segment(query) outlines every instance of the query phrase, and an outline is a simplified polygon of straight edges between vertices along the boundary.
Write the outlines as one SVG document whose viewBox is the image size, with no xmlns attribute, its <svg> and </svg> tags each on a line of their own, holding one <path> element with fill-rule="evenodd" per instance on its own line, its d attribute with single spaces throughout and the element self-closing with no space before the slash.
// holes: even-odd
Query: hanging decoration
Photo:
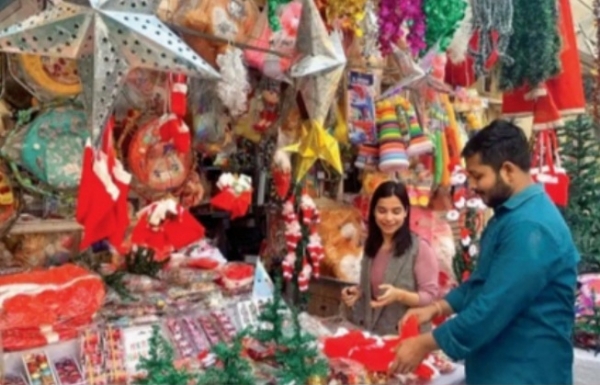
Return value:
<svg viewBox="0 0 600 385">
<path fill-rule="evenodd" d="M 320 265 L 325 256 L 321 238 L 318 232 L 318 225 L 320 222 L 320 214 L 313 200 L 307 193 L 301 195 L 299 205 L 293 198 L 284 203 L 282 214 L 285 222 L 285 236 L 287 249 L 287 253 L 282 264 L 283 270 L 283 276 L 285 280 L 290 281 L 296 277 L 299 291 L 304 292 L 308 290 L 308 285 L 312 276 L 318 278 L 320 274 Z M 296 204 L 298 204 L 298 213 L 296 210 Z"/>
<path fill-rule="evenodd" d="M 559 55 L 561 47 L 561 41 L 557 27 L 558 15 L 558 2 L 554 0 L 512 0 L 513 6 L 513 31 L 506 52 L 506 57 L 510 58 L 510 62 L 503 62 L 501 67 L 500 86 L 501 90 L 512 90 L 524 86 L 534 87 L 560 73 Z"/>
<path fill-rule="evenodd" d="M 291 2 L 293 0 L 267 0 L 267 4 L 268 20 L 269 26 L 273 32 L 277 32 L 282 28 L 278 13 L 280 10 L 279 8 Z"/>
<path fill-rule="evenodd" d="M 341 32 L 336 30 L 329 34 L 316 6 L 313 0 L 303 0 L 302 12 L 296 45 L 298 52 L 302 55 L 299 61 L 294 64 L 291 69 L 291 76 L 297 80 L 296 86 L 301 95 L 310 118 L 319 124 L 323 124 L 335 99 L 338 85 L 343 75 L 347 60 L 343 49 Z"/>
<path fill-rule="evenodd" d="M 455 32 L 447 49 L 449 61 L 456 63 L 461 63 L 466 60 L 470 41 L 473 31 L 473 10 L 470 2 L 466 2 L 465 15 Z"/>
<path fill-rule="evenodd" d="M 252 202 L 252 178 L 243 174 L 236 176 L 230 173 L 224 173 L 219 178 L 217 182 L 217 186 L 220 192 L 211 199 L 210 204 L 216 208 L 229 212 L 231 215 L 231 219 L 242 217 L 246 215 Z"/>
<path fill-rule="evenodd" d="M 216 79 L 220 76 L 213 68 L 191 50 L 154 15 L 154 1 L 134 0 L 126 3 L 119 0 L 92 0 L 82 5 L 79 1 L 71 3 L 66 1 L 5 29 L 0 32 L 0 51 L 22 54 L 30 54 L 73 59 L 80 59 L 80 74 L 83 81 L 84 97 L 88 111 L 88 124 L 92 134 L 93 142 L 97 143 L 101 130 L 109 118 L 115 101 L 127 74 L 131 69 L 138 68 L 186 73 L 190 75 Z"/>
<path fill-rule="evenodd" d="M 469 52 L 474 61 L 474 70 L 477 77 L 487 75 L 498 59 L 502 59 L 502 64 L 506 66 L 513 66 L 513 59 L 507 53 L 507 51 L 513 30 L 513 0 L 474 0 L 472 3 L 473 20 L 472 25 L 474 34 L 471 40 Z"/>
<path fill-rule="evenodd" d="M 330 22 L 334 20 L 342 20 L 343 29 L 348 29 L 354 32 L 355 36 L 360 37 L 364 36 L 364 31 L 361 26 L 361 24 L 365 16 L 366 6 L 368 0 L 328 0 L 325 4 L 325 9 L 326 19 Z"/>
<path fill-rule="evenodd" d="M 378 15 L 380 29 L 379 42 L 382 54 L 389 55 L 392 51 L 393 47 L 403 36 L 403 28 L 408 28 L 408 33 L 406 36 L 406 41 L 411 51 L 412 55 L 417 55 L 428 47 L 425 42 L 426 26 L 426 20 L 423 11 L 423 7 L 422 0 L 383 0 L 380 2 Z"/>
<path fill-rule="evenodd" d="M 365 6 L 364 12 L 365 14 L 361 22 L 360 27 L 363 32 L 362 37 L 362 50 L 363 56 L 367 58 L 380 55 L 379 46 L 379 21 L 377 15 L 377 6 L 374 0 L 367 0 Z"/>
<path fill-rule="evenodd" d="M 220 70 L 221 78 L 218 82 L 217 89 L 217 93 L 223 104 L 228 110 L 233 117 L 238 117 L 247 111 L 248 96 L 251 91 L 251 88 L 248 77 L 248 70 L 243 61 L 243 51 L 235 47 L 231 47 L 223 53 L 217 56 L 217 64 Z"/>
<path fill-rule="evenodd" d="M 423 11 L 425 15 L 427 25 L 425 39 L 427 46 L 427 50 L 437 46 L 440 52 L 445 52 L 449 45 L 454 34 L 460 23 L 465 18 L 465 11 L 467 4 L 464 0 L 423 0 Z"/>
<path fill-rule="evenodd" d="M 327 162 L 336 171 L 342 175 L 343 170 L 340 151 L 338 142 L 326 131 L 322 124 L 315 121 L 305 122 L 302 126 L 302 134 L 299 142 L 283 148 L 283 150 L 288 152 L 297 153 L 300 158 L 295 173 L 295 180 L 298 182 L 302 180 L 317 160 L 322 160 Z"/>
</svg>

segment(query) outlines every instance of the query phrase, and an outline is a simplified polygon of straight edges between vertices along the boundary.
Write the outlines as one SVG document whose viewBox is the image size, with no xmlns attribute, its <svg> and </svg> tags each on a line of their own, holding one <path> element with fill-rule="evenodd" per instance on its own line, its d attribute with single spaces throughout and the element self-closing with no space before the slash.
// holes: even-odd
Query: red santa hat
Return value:
<svg viewBox="0 0 600 385">
<path fill-rule="evenodd" d="M 537 131 L 549 129 L 555 129 L 564 125 L 562 118 L 552 96 L 545 85 L 541 85 L 526 95 L 526 99 L 534 100 L 533 115 L 533 130 Z"/>
</svg>

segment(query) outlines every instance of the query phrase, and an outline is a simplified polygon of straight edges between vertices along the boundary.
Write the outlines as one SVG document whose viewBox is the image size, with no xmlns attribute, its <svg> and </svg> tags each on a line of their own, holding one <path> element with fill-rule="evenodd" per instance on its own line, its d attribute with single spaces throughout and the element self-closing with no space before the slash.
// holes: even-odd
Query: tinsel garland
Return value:
<svg viewBox="0 0 600 385">
<path fill-rule="evenodd" d="M 355 35 L 362 38 L 364 32 L 361 27 L 361 22 L 365 16 L 365 9 L 367 0 L 327 0 L 325 7 L 326 14 L 328 22 L 338 19 L 344 19 L 344 26 L 354 31 Z"/>
<path fill-rule="evenodd" d="M 364 56 L 367 57 L 376 56 L 379 52 L 379 21 L 377 17 L 377 7 L 374 0 L 367 0 L 365 7 L 365 15 L 361 23 L 361 28 L 363 32 L 362 41 L 363 47 L 362 51 Z"/>
<path fill-rule="evenodd" d="M 278 11 L 279 7 L 283 5 L 287 4 L 292 0 L 267 0 L 267 14 L 269 25 L 272 31 L 275 32 L 279 31 L 281 28 L 281 24 L 279 18 Z"/>
<path fill-rule="evenodd" d="M 595 65 L 596 75 L 594 76 L 595 80 L 595 85 L 593 93 L 593 114 L 594 120 L 597 124 L 600 123 L 600 24 L 600 0 L 593 0 L 593 10 L 596 29 L 596 50 L 594 58 L 595 58 Z"/>
<path fill-rule="evenodd" d="M 403 27 L 406 25 L 409 31 L 406 37 L 407 44 L 415 55 L 422 51 L 426 48 L 425 39 L 425 20 L 422 8 L 422 0 L 381 0 L 379 7 L 379 25 L 380 31 L 379 40 L 381 52 L 385 55 L 391 54 L 392 45 L 399 41 L 403 36 Z"/>
<path fill-rule="evenodd" d="M 533 88 L 561 72 L 559 56 L 561 48 L 561 40 L 558 27 L 558 6 L 556 0 L 513 0 L 513 32 L 505 54 L 512 60 L 511 65 L 502 60 L 500 83 L 501 90 L 511 90 L 526 85 Z"/>
<path fill-rule="evenodd" d="M 474 69 L 477 76 L 487 75 L 488 69 L 486 65 L 487 60 L 492 56 L 494 51 L 501 57 L 504 65 L 512 65 L 512 58 L 506 55 L 506 51 L 508 47 L 513 29 L 513 0 L 473 0 L 472 4 L 473 20 L 473 28 L 478 38 L 478 47 L 469 51 L 474 60 Z M 494 41 L 494 34 L 497 34 L 497 41 Z"/>
<path fill-rule="evenodd" d="M 426 21 L 426 27 L 425 40 L 428 50 L 437 44 L 440 52 L 445 52 L 452 41 L 454 33 L 464 18 L 467 5 L 464 0 L 424 0 L 423 5 L 423 9 Z"/>
<path fill-rule="evenodd" d="M 461 63 L 466 60 L 469 44 L 473 31 L 473 13 L 469 1 L 465 1 L 466 5 L 465 12 L 465 16 L 454 34 L 451 42 L 448 48 L 448 59 L 453 63 Z"/>
</svg>

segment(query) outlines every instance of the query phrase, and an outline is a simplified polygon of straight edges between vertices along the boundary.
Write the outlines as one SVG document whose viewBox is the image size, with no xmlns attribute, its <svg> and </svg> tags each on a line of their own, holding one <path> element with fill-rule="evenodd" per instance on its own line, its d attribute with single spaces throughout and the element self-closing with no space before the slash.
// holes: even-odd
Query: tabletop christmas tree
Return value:
<svg viewBox="0 0 600 385">
<path fill-rule="evenodd" d="M 281 295 L 281 280 L 278 276 L 275 281 L 275 288 L 272 299 L 265 305 L 264 309 L 260 314 L 258 318 L 259 324 L 257 329 L 254 333 L 253 337 L 260 342 L 264 344 L 272 343 L 278 345 L 282 342 L 284 334 L 283 333 L 283 326 L 288 309 Z"/>
<path fill-rule="evenodd" d="M 582 115 L 573 120 L 568 122 L 563 128 L 559 129 L 558 133 L 561 144 L 561 153 L 564 160 L 563 165 L 570 178 L 569 199 L 567 207 L 562 210 L 565 219 L 571 230 L 574 241 L 581 255 L 581 268 L 582 272 L 593 271 L 600 271 L 600 165 L 597 159 L 600 148 L 595 132 L 597 128 L 590 117 Z"/>
<path fill-rule="evenodd" d="M 212 348 L 212 353 L 216 356 L 217 364 L 207 369 L 199 378 L 197 385 L 254 385 L 255 381 L 251 366 L 247 359 L 242 356 L 242 342 L 246 335 L 245 333 L 239 333 L 234 339 L 232 344 L 219 343 Z M 163 384 L 180 384 L 175 382 L 166 382 Z"/>
<path fill-rule="evenodd" d="M 161 334 L 160 327 L 154 324 L 152 335 L 150 339 L 150 350 L 147 357 L 141 357 L 137 369 L 146 373 L 145 377 L 141 378 L 135 380 L 134 385 L 140 385 L 188 384 L 195 377 L 184 369 L 176 369 L 174 365 L 175 355 L 172 347 L 166 339 Z"/>
<path fill-rule="evenodd" d="M 280 367 L 277 373 L 278 384 L 286 385 L 295 384 L 300 385 L 309 383 L 311 379 L 327 376 L 329 368 L 326 360 L 320 357 L 319 352 L 315 338 L 309 334 L 303 333 L 301 327 L 297 310 L 293 308 L 293 332 L 291 336 L 284 338 L 276 354 L 276 359 Z"/>
</svg>

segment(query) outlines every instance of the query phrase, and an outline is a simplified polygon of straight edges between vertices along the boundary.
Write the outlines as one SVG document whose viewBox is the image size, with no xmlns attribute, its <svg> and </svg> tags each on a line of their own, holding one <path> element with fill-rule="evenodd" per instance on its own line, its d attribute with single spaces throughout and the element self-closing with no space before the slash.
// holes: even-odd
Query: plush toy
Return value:
<svg viewBox="0 0 600 385">
<path fill-rule="evenodd" d="M 183 36 L 187 43 L 210 64 L 216 65 L 217 56 L 225 52 L 229 46 L 228 42 L 245 43 L 250 37 L 259 15 L 258 9 L 252 0 L 199 0 L 195 7 L 185 13 L 181 19 L 183 26 L 204 34 L 215 36 L 218 39 L 212 39 L 189 35 Z"/>
<path fill-rule="evenodd" d="M 363 238 L 362 218 L 359 210 L 351 206 L 341 204 L 328 200 L 318 200 L 317 203 L 321 216 L 321 221 L 319 227 L 319 233 L 322 239 L 325 257 L 321 265 L 323 275 L 327 275 L 348 282 L 358 282 L 360 275 L 360 267 L 363 250 L 362 248 Z"/>
</svg>

